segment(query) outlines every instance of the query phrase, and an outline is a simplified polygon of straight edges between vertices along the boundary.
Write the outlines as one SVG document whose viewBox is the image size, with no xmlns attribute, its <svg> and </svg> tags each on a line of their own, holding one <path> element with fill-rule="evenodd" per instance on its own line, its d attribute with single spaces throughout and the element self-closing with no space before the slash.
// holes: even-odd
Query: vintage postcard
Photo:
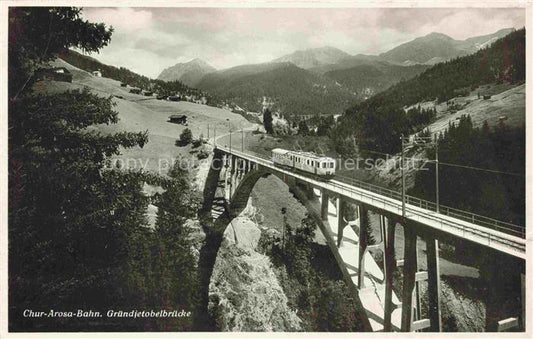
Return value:
<svg viewBox="0 0 533 339">
<path fill-rule="evenodd" d="M 9 1 L 1 3 L 3 49 L 2 172 L 2 338 L 76 337 L 81 335 L 159 337 L 220 335 L 237 332 L 248 338 L 272 331 L 286 337 L 311 332 L 315 336 L 387 336 L 382 331 L 422 337 L 434 332 L 475 333 L 480 337 L 531 336 L 527 310 L 526 246 L 528 242 L 526 207 L 526 139 L 532 139 L 525 125 L 531 68 L 526 66 L 526 33 L 532 12 L 531 2 L 415 3 L 286 2 L 156 3 L 145 2 L 87 3 Z"/>
</svg>

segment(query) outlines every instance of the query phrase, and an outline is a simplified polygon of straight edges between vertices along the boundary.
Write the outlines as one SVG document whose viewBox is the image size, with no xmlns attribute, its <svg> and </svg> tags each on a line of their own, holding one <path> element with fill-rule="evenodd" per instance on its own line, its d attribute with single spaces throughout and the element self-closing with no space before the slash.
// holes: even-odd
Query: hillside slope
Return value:
<svg viewBox="0 0 533 339">
<path fill-rule="evenodd" d="M 228 118 L 233 130 L 252 125 L 241 116 L 223 109 L 186 102 L 172 102 L 130 93 L 126 88 L 120 86 L 120 82 L 115 80 L 103 77 L 95 77 L 90 74 L 71 65 L 60 59 L 56 59 L 52 64 L 57 67 L 66 67 L 73 75 L 72 83 L 52 81 L 39 81 L 34 85 L 37 92 L 61 92 L 66 90 L 81 89 L 87 87 L 90 91 L 103 97 L 114 96 L 115 109 L 119 114 L 119 123 L 112 125 L 106 125 L 98 126 L 98 130 L 105 133 L 128 131 L 133 132 L 148 130 L 148 143 L 142 148 L 135 148 L 123 150 L 122 154 L 116 158 L 138 169 L 141 168 L 165 174 L 170 164 L 180 155 L 188 159 L 192 157 L 190 146 L 184 147 L 177 147 L 174 143 L 185 128 L 190 128 L 195 138 L 202 134 L 207 137 L 207 129 L 209 124 L 212 136 L 214 125 L 219 135 L 228 131 Z M 187 118 L 187 125 L 181 125 L 168 122 L 168 117 L 173 114 L 185 114 Z"/>
<path fill-rule="evenodd" d="M 403 80 L 407 80 L 412 78 L 419 74 L 429 67 L 424 65 L 401 66 L 390 64 L 386 62 L 369 62 L 371 63 L 358 65 L 350 68 L 328 71 L 323 75 L 332 79 L 354 92 L 358 99 L 365 100 L 371 96 L 378 93 Z"/>
</svg>

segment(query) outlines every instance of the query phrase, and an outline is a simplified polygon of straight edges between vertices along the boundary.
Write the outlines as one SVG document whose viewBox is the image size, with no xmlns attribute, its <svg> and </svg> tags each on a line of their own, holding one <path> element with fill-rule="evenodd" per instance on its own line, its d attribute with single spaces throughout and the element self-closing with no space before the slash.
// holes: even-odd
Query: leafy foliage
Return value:
<svg viewBox="0 0 533 339">
<path fill-rule="evenodd" d="M 11 331 L 29 331 L 132 330 L 161 329 L 176 330 L 189 329 L 191 320 L 119 319 L 89 318 L 85 321 L 74 318 L 25 318 L 22 313 L 26 309 L 45 311 L 52 309 L 67 311 L 82 309 L 104 312 L 108 310 L 191 309 L 195 302 L 197 274 L 188 240 L 188 231 L 183 221 L 193 216 L 197 206 L 187 175 L 175 168 L 169 173 L 170 179 L 140 172 L 124 172 L 107 166 L 111 157 L 119 155 L 122 148 L 143 147 L 148 141 L 148 132 L 100 134 L 93 125 L 118 123 L 118 116 L 111 98 L 101 98 L 85 89 L 50 95 L 32 95 L 29 86 L 33 70 L 41 62 L 53 59 L 60 50 L 73 46 L 95 52 L 109 41 L 112 32 L 102 24 L 92 24 L 80 19 L 80 8 L 10 8 L 10 70 L 9 133 L 9 302 L 9 326 Z M 157 225 L 152 231 L 145 215 L 150 200 L 142 191 L 146 182 L 166 189 L 157 202 L 160 206 Z M 43 44 L 43 38 L 54 42 Z"/>
<path fill-rule="evenodd" d="M 285 225 L 285 247 L 272 247 L 273 263 L 283 264 L 286 270 L 281 269 L 279 278 L 284 290 L 288 297 L 291 307 L 298 308 L 299 316 L 303 321 L 303 328 L 307 331 L 362 331 L 358 312 L 351 298 L 347 296 L 351 293 L 342 280 L 342 276 L 336 265 L 331 265 L 335 260 L 330 250 L 326 247 L 316 245 L 313 240 L 317 225 L 315 220 L 310 215 L 303 219 L 300 227 L 295 228 L 290 225 Z"/>
<path fill-rule="evenodd" d="M 85 91 L 76 91 L 48 96 L 38 96 L 12 102 L 10 106 L 10 160 L 13 165 L 10 169 L 10 193 L 18 198 L 11 203 L 9 212 L 11 304 L 13 323 L 19 322 L 24 307 L 46 309 L 59 302 L 64 309 L 118 307 L 134 300 L 142 294 L 138 286 L 130 285 L 136 259 L 143 260 L 138 253 L 146 253 L 146 239 L 150 238 L 144 213 L 148 201 L 141 191 L 144 180 L 142 173 L 125 173 L 104 169 L 106 157 L 119 154 L 120 147 L 143 146 L 147 141 L 147 133 L 121 133 L 105 136 L 85 128 L 93 124 L 117 122 L 117 113 L 113 111 L 111 99 L 102 99 Z"/>
<path fill-rule="evenodd" d="M 101 23 L 91 23 L 82 19 L 80 15 L 82 9 L 69 7 L 9 7 L 9 44 L 8 48 L 9 68 L 9 98 L 17 98 L 21 92 L 31 87 L 31 75 L 39 64 L 52 60 L 63 50 L 74 46 L 86 52 L 95 52 L 107 45 L 110 41 L 112 30 Z"/>
</svg>

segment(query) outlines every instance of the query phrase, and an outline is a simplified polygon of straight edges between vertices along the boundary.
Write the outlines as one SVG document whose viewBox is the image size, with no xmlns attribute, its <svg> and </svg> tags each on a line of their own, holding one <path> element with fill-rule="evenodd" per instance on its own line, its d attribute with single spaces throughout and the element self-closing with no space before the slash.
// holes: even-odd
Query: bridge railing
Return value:
<svg viewBox="0 0 533 339">
<path fill-rule="evenodd" d="M 448 216 L 472 223 L 484 227 L 505 233 L 525 239 L 525 228 L 521 226 L 484 216 L 470 212 L 465 211 L 442 205 L 439 205 L 439 213 Z M 400 192 L 396 191 L 349 177 L 340 176 L 336 176 L 333 180 L 366 190 L 402 202 L 402 196 Z M 438 210 L 435 202 L 422 199 L 413 196 L 407 195 L 404 203 L 434 212 Z M 271 159 L 255 152 L 248 151 L 243 155 L 250 155 L 261 160 L 266 164 L 271 165 Z M 232 150 L 238 154 L 243 152 Z M 310 176 L 315 177 L 312 173 Z"/>
<path fill-rule="evenodd" d="M 525 231 L 524 227 L 477 214 L 457 209 L 443 205 L 439 205 L 439 213 L 445 215 L 466 221 L 481 226 L 524 238 L 525 238 Z M 382 195 L 401 201 L 402 197 L 401 193 L 399 192 L 351 178 L 338 176 L 334 179 L 339 181 Z M 437 211 L 436 203 L 408 195 L 406 195 L 405 202 L 407 204 L 435 212 Z"/>
</svg>

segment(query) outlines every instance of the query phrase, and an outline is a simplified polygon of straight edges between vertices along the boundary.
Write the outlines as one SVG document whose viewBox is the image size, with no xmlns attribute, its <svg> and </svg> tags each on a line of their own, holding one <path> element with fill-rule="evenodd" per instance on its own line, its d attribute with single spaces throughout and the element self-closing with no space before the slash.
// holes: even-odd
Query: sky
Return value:
<svg viewBox="0 0 533 339">
<path fill-rule="evenodd" d="M 525 26 L 525 10 L 521 8 L 457 8 L 308 8 L 154 8 L 142 7 L 96 8 L 86 7 L 83 12 L 83 17 L 92 22 L 102 22 L 114 28 L 111 43 L 93 56 L 105 64 L 124 67 L 155 79 L 163 69 L 180 62 L 187 62 L 195 58 L 201 58 L 219 70 L 239 65 L 267 62 L 298 50 L 327 46 L 336 47 L 350 54 L 379 54 L 418 37 L 434 32 L 442 33 L 460 41 L 470 37 L 493 33 L 504 28 L 520 28 Z"/>
</svg>

